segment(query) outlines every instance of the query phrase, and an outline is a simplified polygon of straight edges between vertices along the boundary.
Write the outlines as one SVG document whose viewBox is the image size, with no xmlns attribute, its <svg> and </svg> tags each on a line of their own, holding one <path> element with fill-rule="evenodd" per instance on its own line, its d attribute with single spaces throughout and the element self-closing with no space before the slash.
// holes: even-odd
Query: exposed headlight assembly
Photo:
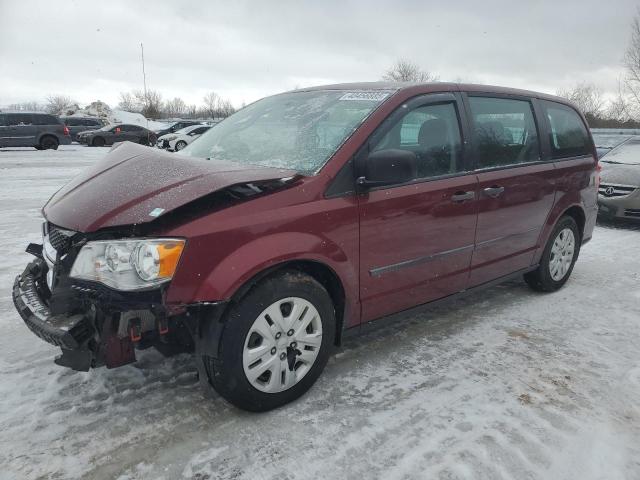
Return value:
<svg viewBox="0 0 640 480">
<path fill-rule="evenodd" d="M 72 278 L 99 282 L 118 290 L 138 290 L 156 286 L 170 280 L 173 276 L 185 244 L 185 240 L 177 239 L 130 239 L 124 240 L 91 241 L 82 247 L 72 267 L 70 274 Z"/>
</svg>

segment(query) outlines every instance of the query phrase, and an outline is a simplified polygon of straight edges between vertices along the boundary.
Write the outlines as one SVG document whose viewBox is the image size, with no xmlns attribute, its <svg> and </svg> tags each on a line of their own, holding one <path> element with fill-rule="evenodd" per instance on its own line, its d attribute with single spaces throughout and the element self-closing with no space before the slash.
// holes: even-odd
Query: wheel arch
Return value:
<svg viewBox="0 0 640 480">
<path fill-rule="evenodd" d="M 60 140 L 56 134 L 54 133 L 48 132 L 44 132 L 39 135 L 37 139 L 37 145 L 41 145 L 43 140 L 48 137 L 55 139 L 59 146 L 61 144 Z"/>
<path fill-rule="evenodd" d="M 229 309 L 247 295 L 254 286 L 263 280 L 280 272 L 291 270 L 299 271 L 310 276 L 320 283 L 328 292 L 334 305 L 334 310 L 336 319 L 334 345 L 341 345 L 343 329 L 347 310 L 345 290 L 342 281 L 336 272 L 328 265 L 321 261 L 302 258 L 284 261 L 269 266 L 259 271 L 237 288 L 228 301 L 222 302 L 219 306 L 213 305 L 215 312 L 211 311 L 205 316 L 200 318 L 199 332 L 201 332 L 196 340 L 199 344 L 196 348 L 197 352 L 214 357 L 218 357 L 220 340 L 222 336 L 225 324 L 224 320 Z"/>
<path fill-rule="evenodd" d="M 325 263 L 317 260 L 301 258 L 299 259 L 287 260 L 267 267 L 255 274 L 248 280 L 241 285 L 233 294 L 228 305 L 238 302 L 251 290 L 251 288 L 264 279 L 283 271 L 290 270 L 295 270 L 306 274 L 318 281 L 328 292 L 333 302 L 336 319 L 336 336 L 334 340 L 335 345 L 339 345 L 341 341 L 346 309 L 346 297 L 343 283 L 339 276 L 334 269 Z"/>
<path fill-rule="evenodd" d="M 578 203 L 562 206 L 556 205 L 549 215 L 540 235 L 537 249 L 533 258 L 532 265 L 535 265 L 539 263 L 550 235 L 557 222 L 565 215 L 572 217 L 576 221 L 581 239 L 584 237 L 584 234 L 586 222 L 586 215 L 584 207 Z"/>
<path fill-rule="evenodd" d="M 558 218 L 556 222 L 561 218 L 566 215 L 572 217 L 576 221 L 581 238 L 581 240 L 584 236 L 584 230 L 586 222 L 586 216 L 583 208 L 577 205 L 573 205 L 565 210 Z"/>
</svg>

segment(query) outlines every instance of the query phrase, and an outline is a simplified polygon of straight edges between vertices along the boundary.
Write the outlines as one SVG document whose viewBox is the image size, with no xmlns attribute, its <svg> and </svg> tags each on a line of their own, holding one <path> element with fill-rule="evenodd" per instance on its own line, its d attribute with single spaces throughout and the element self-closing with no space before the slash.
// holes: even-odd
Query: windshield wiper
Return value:
<svg viewBox="0 0 640 480">
<path fill-rule="evenodd" d="M 630 163 L 614 161 L 613 160 L 601 159 L 600 162 L 605 163 L 613 164 L 626 165 L 640 165 L 639 163 Z"/>
</svg>

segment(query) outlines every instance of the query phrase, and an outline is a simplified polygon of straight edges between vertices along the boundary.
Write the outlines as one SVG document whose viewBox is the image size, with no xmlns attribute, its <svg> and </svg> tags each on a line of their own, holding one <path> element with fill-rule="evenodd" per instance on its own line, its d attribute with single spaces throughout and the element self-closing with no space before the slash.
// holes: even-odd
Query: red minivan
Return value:
<svg viewBox="0 0 640 480">
<path fill-rule="evenodd" d="M 361 83 L 310 88 L 268 97 L 249 105 L 210 130 L 176 155 L 130 143 L 116 144 L 105 158 L 60 189 L 44 206 L 43 245 L 31 244 L 26 250 L 37 257 L 15 281 L 12 299 L 28 327 L 39 337 L 63 349 L 56 362 L 80 371 L 104 365 L 109 369 L 135 361 L 135 350 L 153 346 L 165 354 L 193 350 L 201 376 L 222 396 L 240 408 L 262 412 L 300 397 L 319 378 L 333 346 L 368 322 L 414 311 L 421 306 L 522 275 L 533 289 L 550 292 L 566 283 L 582 245 L 592 237 L 597 211 L 597 157 L 584 117 L 565 99 L 526 91 L 475 85 Z"/>
</svg>

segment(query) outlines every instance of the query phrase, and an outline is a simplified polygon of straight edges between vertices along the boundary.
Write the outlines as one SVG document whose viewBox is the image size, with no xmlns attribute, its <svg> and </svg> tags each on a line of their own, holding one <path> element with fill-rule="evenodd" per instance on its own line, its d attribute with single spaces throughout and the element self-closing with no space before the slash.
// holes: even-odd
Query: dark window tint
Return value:
<svg viewBox="0 0 640 480">
<path fill-rule="evenodd" d="M 7 120 L 5 115 L 1 114 L 0 115 L 0 126 L 6 126 L 7 124 Z"/>
<path fill-rule="evenodd" d="M 477 150 L 477 163 L 476 168 L 489 168 L 531 162 L 539 160 L 539 150 L 538 137 L 531 104 L 528 101 L 485 97 L 469 97 L 474 128 L 474 134 Z"/>
<path fill-rule="evenodd" d="M 198 127 L 191 132 L 192 135 L 198 135 L 203 133 L 209 129 L 209 127 Z"/>
<path fill-rule="evenodd" d="M 56 117 L 52 115 L 36 114 L 34 115 L 33 116 L 33 124 L 36 125 L 59 125 L 60 123 L 57 117 Z"/>
<path fill-rule="evenodd" d="M 8 121 L 8 125 L 14 126 L 27 125 L 33 125 L 33 119 L 31 114 L 8 114 L 7 117 Z"/>
<path fill-rule="evenodd" d="M 455 173 L 463 170 L 461 158 L 461 138 L 457 113 L 454 103 L 428 105 L 416 108 L 402 117 L 370 151 L 376 151 L 388 149 L 399 149 L 411 151 L 416 154 L 418 162 L 417 173 L 417 178 L 425 178 Z"/>
<path fill-rule="evenodd" d="M 78 126 L 82 125 L 82 120 L 77 118 L 71 117 L 67 118 L 64 118 L 62 119 L 67 126 Z"/>
<path fill-rule="evenodd" d="M 549 139 L 553 157 L 557 158 L 584 155 L 591 153 L 591 144 L 587 130 L 582 120 L 578 114 L 573 108 L 557 103 L 549 101 L 542 102 L 550 126 Z"/>
</svg>

